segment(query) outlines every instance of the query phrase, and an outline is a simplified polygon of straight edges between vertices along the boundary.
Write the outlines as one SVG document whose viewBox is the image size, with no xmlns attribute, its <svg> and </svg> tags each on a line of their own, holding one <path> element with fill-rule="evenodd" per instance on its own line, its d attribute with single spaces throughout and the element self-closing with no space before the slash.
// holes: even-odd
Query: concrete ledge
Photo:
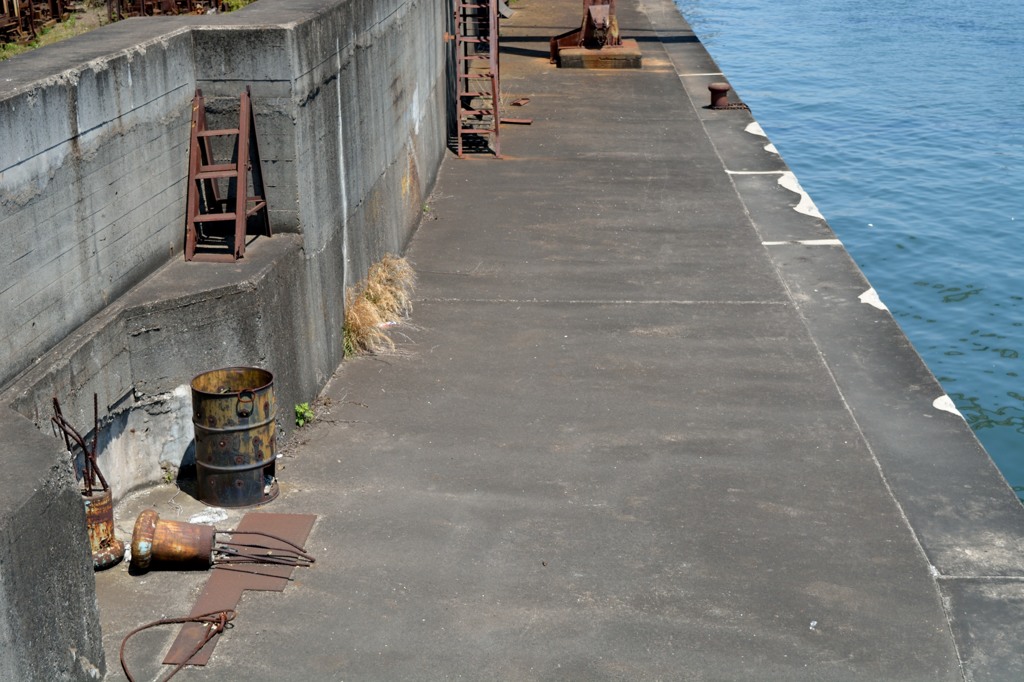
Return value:
<svg viewBox="0 0 1024 682">
<path fill-rule="evenodd" d="M 621 47 L 604 47 L 600 49 L 576 48 L 562 48 L 558 54 L 560 68 L 605 69 L 637 69 L 642 68 L 642 56 L 637 41 L 633 39 L 623 39 Z"/>
</svg>

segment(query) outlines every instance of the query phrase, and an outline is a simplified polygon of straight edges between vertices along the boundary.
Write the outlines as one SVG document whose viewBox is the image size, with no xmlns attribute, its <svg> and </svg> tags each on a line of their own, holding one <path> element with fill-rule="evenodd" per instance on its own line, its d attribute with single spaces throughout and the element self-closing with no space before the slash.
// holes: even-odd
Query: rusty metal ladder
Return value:
<svg viewBox="0 0 1024 682">
<path fill-rule="evenodd" d="M 467 151 L 486 151 L 484 144 L 489 139 L 489 150 L 500 159 L 500 85 L 498 0 L 454 0 L 457 88 L 456 101 L 458 110 L 457 155 L 462 159 Z"/>
<path fill-rule="evenodd" d="M 201 90 L 197 89 L 193 101 L 187 203 L 185 257 L 187 261 L 235 262 L 244 256 L 249 219 L 253 218 L 255 233 L 271 237 L 271 231 L 249 86 L 240 97 L 239 124 L 237 128 L 223 129 L 207 129 L 205 105 Z M 212 138 L 231 138 L 231 161 L 217 163 L 214 157 Z"/>
</svg>

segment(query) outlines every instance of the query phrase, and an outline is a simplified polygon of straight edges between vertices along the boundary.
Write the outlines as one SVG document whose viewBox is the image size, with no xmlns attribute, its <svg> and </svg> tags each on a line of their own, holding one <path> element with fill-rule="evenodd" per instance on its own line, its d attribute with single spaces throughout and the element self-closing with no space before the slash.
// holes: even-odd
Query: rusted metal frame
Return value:
<svg viewBox="0 0 1024 682">
<path fill-rule="evenodd" d="M 267 237 L 272 237 L 272 230 L 269 218 L 269 212 L 262 170 L 262 164 L 256 132 L 255 119 L 255 114 L 251 104 L 251 91 L 250 86 L 246 85 L 246 99 L 248 103 L 249 114 L 248 129 L 248 153 L 247 158 L 249 174 L 252 182 L 253 195 L 246 198 L 249 205 L 245 216 L 256 216 L 263 235 Z"/>
<path fill-rule="evenodd" d="M 272 237 L 251 99 L 251 88 L 247 86 L 240 99 L 238 128 L 211 130 L 206 127 L 205 104 L 201 91 L 197 89 L 193 102 L 193 119 L 190 144 L 189 195 L 187 203 L 185 260 L 233 262 L 244 256 L 249 217 L 256 216 L 256 234 Z M 215 246 L 207 239 L 201 224 L 206 222 L 233 222 L 233 227 L 224 238 L 227 252 L 197 253 L 198 246 Z M 231 162 L 220 164 L 214 163 L 213 152 L 209 137 L 234 137 Z M 217 179 L 228 179 L 227 198 L 222 198 L 219 193 Z M 248 193 L 251 174 L 253 194 Z"/>
<path fill-rule="evenodd" d="M 497 4 L 497 0 L 489 0 L 488 5 L 489 19 L 488 23 L 490 32 L 489 41 L 489 48 L 491 72 L 491 83 L 493 135 L 493 150 L 496 158 L 501 158 L 500 140 L 500 37 L 499 16 Z"/>
<path fill-rule="evenodd" d="M 205 120 L 205 109 L 203 97 L 201 90 L 197 89 L 193 98 L 190 134 L 189 172 L 187 193 L 185 260 L 193 260 L 197 243 L 197 227 L 193 218 L 199 213 L 199 193 L 196 184 L 196 180 L 202 160 L 199 146 L 201 141 L 197 134 L 201 123 L 201 117 Z"/>
<path fill-rule="evenodd" d="M 234 239 L 232 246 L 233 255 L 236 260 L 244 256 L 247 218 L 249 153 L 249 124 L 252 119 L 250 93 L 248 85 L 240 98 L 239 129 L 235 150 L 236 173 L 234 178 L 229 180 L 229 196 L 231 196 L 230 186 L 233 181 L 235 186 L 234 203 L 235 222 Z"/>
</svg>

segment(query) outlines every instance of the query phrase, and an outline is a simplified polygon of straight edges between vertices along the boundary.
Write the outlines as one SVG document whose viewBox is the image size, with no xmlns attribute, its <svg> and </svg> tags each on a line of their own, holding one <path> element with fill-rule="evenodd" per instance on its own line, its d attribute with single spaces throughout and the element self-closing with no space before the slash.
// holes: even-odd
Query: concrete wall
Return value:
<svg viewBox="0 0 1024 682">
<path fill-rule="evenodd" d="M 193 93 L 192 40 L 184 30 L 155 45 L 141 46 L 48 77 L 0 97 L 0 358 L 0 382 L 7 381 L 93 315 L 163 264 L 180 246 L 188 146 L 189 103 Z"/>
<path fill-rule="evenodd" d="M 83 429 L 92 425 L 92 392 L 101 398 L 100 463 L 117 496 L 161 477 L 160 465 L 178 466 L 188 454 L 192 435 L 187 385 L 201 371 L 232 365 L 257 365 L 274 372 L 280 425 L 289 427 L 292 404 L 314 398 L 341 360 L 344 287 L 362 277 L 371 263 L 406 246 L 438 169 L 445 145 L 444 26 L 448 4 L 419 0 L 262 0 L 240 12 L 213 18 L 186 17 L 125 21 L 0 64 L 0 375 L 0 501 L 0 679 L 93 679 L 104 669 L 80 498 L 66 456 L 47 428 L 52 395 L 60 396 L 66 416 Z M 182 257 L 190 99 L 197 85 L 207 97 L 211 125 L 237 121 L 237 97 L 246 84 L 251 84 L 274 236 L 254 241 L 239 264 L 184 263 Z"/>
</svg>

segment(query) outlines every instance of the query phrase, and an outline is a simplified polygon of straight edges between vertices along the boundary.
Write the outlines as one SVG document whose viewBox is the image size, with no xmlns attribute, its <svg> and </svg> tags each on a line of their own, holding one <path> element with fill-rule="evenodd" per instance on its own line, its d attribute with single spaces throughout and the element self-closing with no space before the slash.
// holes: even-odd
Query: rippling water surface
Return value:
<svg viewBox="0 0 1024 682">
<path fill-rule="evenodd" d="M 834 229 L 977 434 L 1018 495 L 1024 498 L 1024 208 L 1024 4 L 1021 0 L 867 0 L 676 0 L 678 6 Z"/>
</svg>

